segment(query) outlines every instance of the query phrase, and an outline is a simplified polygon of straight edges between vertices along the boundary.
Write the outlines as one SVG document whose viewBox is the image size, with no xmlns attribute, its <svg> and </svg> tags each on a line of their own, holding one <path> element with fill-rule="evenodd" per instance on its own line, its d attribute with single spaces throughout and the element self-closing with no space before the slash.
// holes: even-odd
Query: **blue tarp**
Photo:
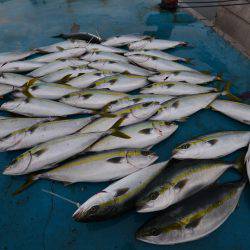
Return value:
<svg viewBox="0 0 250 250">
<path fill-rule="evenodd" d="M 224 79 L 231 81 L 233 85 L 232 90 L 235 94 L 240 94 L 249 90 L 250 69 L 250 62 L 220 37 L 212 30 L 186 13 L 181 11 L 174 14 L 158 11 L 157 6 L 158 0 L 52 0 L 14 0 L 6 1 L 0 0 L 0 51 L 23 50 L 46 45 L 58 41 L 50 37 L 61 32 L 69 32 L 72 22 L 80 25 L 82 31 L 97 32 L 104 37 L 118 34 L 139 33 L 154 35 L 159 38 L 188 41 L 192 46 L 171 51 L 177 55 L 192 58 L 193 67 L 200 70 L 208 70 L 215 74 L 222 73 Z M 12 193 L 26 179 L 22 177 L 9 177 L 0 175 L 0 250 L 7 250 L 81 250 L 100 250 L 110 250 L 114 249 L 129 250 L 135 249 L 140 250 L 152 249 L 197 250 L 225 249 L 230 250 L 250 250 L 249 240 L 250 224 L 250 187 L 246 188 L 241 198 L 239 206 L 229 219 L 217 230 L 206 238 L 193 242 L 169 247 L 149 245 L 135 240 L 134 235 L 136 230 L 150 215 L 138 214 L 131 212 L 119 218 L 105 222 L 86 224 L 76 223 L 71 216 L 76 207 L 41 192 L 42 188 L 48 189 L 65 196 L 75 201 L 82 202 L 105 187 L 108 183 L 98 184 L 87 184 L 83 183 L 65 187 L 60 183 L 53 183 L 45 180 L 40 181 L 18 196 L 13 197 Z M 160 160 L 168 159 L 171 151 L 175 146 L 193 137 L 222 130 L 246 130 L 250 128 L 210 110 L 206 109 L 199 112 L 180 124 L 178 131 L 170 138 L 153 148 L 161 156 Z M 18 152 L 0 154 L 1 171 Z M 228 180 L 236 177 L 231 173 L 226 176 Z M 234 159 L 237 155 L 228 158 Z"/>
</svg>

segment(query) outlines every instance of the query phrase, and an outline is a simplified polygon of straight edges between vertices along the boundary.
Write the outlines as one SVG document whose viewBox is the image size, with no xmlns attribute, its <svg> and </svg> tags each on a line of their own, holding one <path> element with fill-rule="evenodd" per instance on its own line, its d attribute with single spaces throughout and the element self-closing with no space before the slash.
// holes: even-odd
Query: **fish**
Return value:
<svg viewBox="0 0 250 250">
<path fill-rule="evenodd" d="M 86 73 L 91 73 L 96 71 L 93 69 L 91 69 L 85 66 L 81 66 L 75 67 L 69 66 L 69 67 L 53 72 L 43 76 L 39 79 L 46 82 L 56 82 L 65 83 L 74 78 L 82 75 Z"/>
<path fill-rule="evenodd" d="M 214 92 L 219 91 L 215 88 L 211 87 L 206 87 L 198 85 L 190 84 L 191 83 L 177 82 L 159 82 L 148 85 L 141 90 L 140 93 L 147 94 L 151 94 L 149 93 L 156 94 L 163 94 L 175 96 L 187 95 L 191 95 L 198 94 Z"/>
<path fill-rule="evenodd" d="M 24 59 L 29 56 L 34 54 L 36 52 L 31 50 L 30 51 L 22 52 L 4 52 L 0 53 L 0 64 L 8 63 L 9 62 L 18 61 Z"/>
<path fill-rule="evenodd" d="M 0 119 L 0 128 L 1 126 L 0 133 L 0 138 L 6 137 L 7 136 L 15 131 L 19 130 L 32 126 L 41 122 L 50 121 L 50 120 L 54 120 L 54 118 L 27 118 L 11 117 L 6 116 L 6 117 L 1 116 Z"/>
<path fill-rule="evenodd" d="M 123 54 L 128 51 L 120 48 L 117 48 L 109 46 L 105 46 L 101 44 L 86 44 L 88 45 L 84 48 L 88 51 L 86 52 L 108 52 L 120 54 Z"/>
<path fill-rule="evenodd" d="M 5 84 L 17 87 L 21 87 L 22 86 L 34 78 L 26 76 L 20 74 L 10 73 L 0 73 L 0 84 Z"/>
<path fill-rule="evenodd" d="M 5 72 L 15 73 L 26 72 L 34 70 L 44 65 L 44 63 L 42 62 L 37 62 L 29 60 L 23 60 L 25 61 L 8 62 L 9 63 L 0 64 L 0 73 Z"/>
<path fill-rule="evenodd" d="M 223 224 L 236 208 L 243 190 L 246 184 L 245 181 L 232 182 L 234 183 L 216 184 L 212 185 L 193 196 L 165 210 L 161 213 L 150 219 L 136 231 L 136 239 L 152 244 L 163 245 L 172 245 L 196 240 L 206 236 L 214 231 Z"/>
<path fill-rule="evenodd" d="M 191 60 L 188 58 L 184 58 L 173 55 L 159 50 L 137 50 L 133 51 L 130 51 L 124 54 L 124 55 L 128 57 L 129 56 L 140 55 L 147 56 L 155 58 L 158 58 L 171 61 L 185 62 L 189 62 Z"/>
<path fill-rule="evenodd" d="M 101 79 L 110 76 L 118 74 L 111 71 L 101 71 L 95 70 L 95 71 L 87 73 L 84 74 L 74 78 L 68 81 L 67 80 L 67 85 L 69 85 L 75 87 L 81 88 L 85 88 L 89 87 L 92 83 Z"/>
<path fill-rule="evenodd" d="M 157 110 L 162 106 L 157 102 L 148 102 L 144 103 L 141 103 L 130 106 L 114 112 L 112 113 L 113 115 L 123 117 L 124 119 L 121 124 L 120 126 L 125 126 L 141 122 L 148 119 L 149 118 L 157 112 Z"/>
<path fill-rule="evenodd" d="M 125 149 L 126 150 L 121 150 L 107 151 L 95 154 L 84 156 L 77 157 L 76 159 L 60 164 L 55 168 L 42 173 L 34 174 L 27 179 L 27 182 L 22 185 L 15 193 L 19 193 L 25 189 L 36 181 L 40 179 L 46 179 L 58 181 L 65 183 L 70 184 L 81 182 L 104 182 L 116 180 L 124 177 L 141 169 L 145 168 L 150 165 L 158 159 L 158 157 L 154 152 L 150 151 L 141 150 L 133 149 L 129 150 Z"/>
<path fill-rule="evenodd" d="M 72 67 L 85 66 L 89 63 L 87 61 L 78 59 L 61 59 L 48 63 L 41 67 L 29 73 L 28 76 L 35 77 L 41 77 L 43 76 L 54 72 L 65 68 Z"/>
<path fill-rule="evenodd" d="M 64 50 L 64 49 L 57 52 L 55 52 L 48 54 L 37 57 L 30 60 L 32 62 L 49 63 L 55 61 L 55 60 L 64 59 L 75 57 L 78 57 L 82 55 L 86 52 L 86 49 L 82 47 L 78 48 L 76 48 L 68 49 Z"/>
<path fill-rule="evenodd" d="M 145 213 L 163 210 L 174 204 L 183 200 L 193 195 L 208 186 L 212 184 L 227 170 L 232 168 L 236 169 L 240 171 L 242 167 L 241 167 L 239 163 L 232 163 L 215 160 L 186 160 L 180 161 L 176 160 L 172 160 L 159 176 L 150 184 L 142 195 L 141 195 L 136 203 L 137 208 L 137 212 L 141 213 Z"/>
<path fill-rule="evenodd" d="M 200 110 L 205 108 L 221 94 L 219 93 L 206 93 L 202 94 L 190 95 L 182 97 L 178 97 L 174 99 L 172 99 L 161 105 L 161 107 L 153 117 L 150 118 L 153 120 L 176 121 L 183 121 L 189 116 L 199 111 Z"/>
<path fill-rule="evenodd" d="M 159 103 L 161 104 L 169 100 L 174 98 L 174 97 L 166 95 L 162 95 L 146 94 L 138 94 L 136 95 L 132 95 L 124 97 L 115 101 L 113 101 L 107 104 L 103 109 L 104 112 L 113 112 L 126 107 L 136 104 L 150 102 L 154 101 Z"/>
<path fill-rule="evenodd" d="M 0 84 L 0 96 L 3 96 L 16 90 L 17 88 L 17 87 L 10 85 L 4 84 Z"/>
<path fill-rule="evenodd" d="M 227 155 L 241 148 L 248 146 L 250 139 L 250 131 L 224 131 L 222 132 L 212 133 L 212 134 L 201 136 L 195 139 L 193 139 L 182 144 L 175 149 L 172 154 L 172 157 L 176 159 L 208 159 L 219 158 Z"/>
<path fill-rule="evenodd" d="M 196 72 L 196 70 L 187 66 L 181 64 L 176 62 L 163 59 L 155 57 L 146 56 L 142 55 L 130 55 L 132 56 L 128 56 L 129 61 L 130 61 L 137 64 L 138 65 L 149 70 L 152 70 L 160 72 L 177 72 L 181 71 Z"/>
<path fill-rule="evenodd" d="M 116 72 L 121 73 L 125 73 L 135 75 L 144 76 L 148 76 L 153 74 L 153 72 L 131 64 L 122 62 L 106 61 L 95 61 L 97 62 L 92 62 L 88 64 L 89 67 L 94 68 L 100 70 L 104 70 Z"/>
<path fill-rule="evenodd" d="M 34 98 L 17 98 L 12 100 L 6 101 L 0 105 L 0 110 L 9 111 L 9 112 L 27 116 L 36 117 L 51 117 L 64 116 L 76 114 L 88 114 L 92 113 L 92 111 L 78 108 L 62 103 L 51 100 L 42 99 Z"/>
<path fill-rule="evenodd" d="M 89 86 L 90 88 L 101 89 L 108 89 L 112 91 L 123 92 L 129 92 L 143 87 L 149 84 L 146 77 L 145 76 L 141 76 L 125 74 L 123 75 L 115 75 L 102 78 L 94 82 Z"/>
<path fill-rule="evenodd" d="M 210 105 L 213 111 L 214 110 L 226 115 L 227 116 L 231 118 L 246 124 L 250 125 L 250 105 L 238 102 L 231 101 L 227 100 L 214 100 Z"/>
<path fill-rule="evenodd" d="M 182 41 L 165 40 L 161 39 L 149 38 L 148 39 L 144 39 L 136 42 L 130 43 L 128 47 L 130 51 L 131 50 L 164 50 L 177 47 L 178 46 L 187 46 L 187 43 Z"/>
<path fill-rule="evenodd" d="M 87 45 L 88 44 L 84 41 L 78 40 L 73 40 L 69 39 L 67 40 L 62 42 L 58 42 L 50 45 L 41 47 L 35 49 L 33 49 L 39 53 L 44 53 L 42 54 L 50 53 L 61 52 L 65 50 L 69 50 L 78 48 L 85 49 L 85 48 Z"/>
<path fill-rule="evenodd" d="M 108 90 L 84 89 L 86 90 L 84 90 L 67 95 L 66 95 L 59 100 L 60 102 L 71 105 L 72 106 L 81 108 L 100 109 L 106 105 L 108 103 L 112 101 L 117 100 L 121 98 L 126 96 L 126 94 L 124 93 L 116 92 L 112 92 Z"/>
<path fill-rule="evenodd" d="M 127 35 L 120 35 L 111 37 L 107 39 L 103 42 L 101 43 L 102 45 L 115 47 L 124 46 L 133 42 L 135 42 L 140 41 L 151 37 L 148 36 L 140 35 L 129 34 Z"/>
<path fill-rule="evenodd" d="M 103 138 L 90 147 L 89 150 L 91 152 L 99 152 L 99 151 L 115 149 L 120 148 L 147 148 L 151 147 L 167 138 L 177 130 L 178 125 L 174 123 L 170 123 L 162 121 L 147 121 L 124 127 L 120 131 L 130 136 L 130 139 L 125 139 L 119 138 L 119 139 L 111 135 L 109 135 Z"/>
<path fill-rule="evenodd" d="M 75 133 L 85 126 L 97 118 L 92 116 L 90 117 L 74 119 L 67 119 L 55 121 L 47 121 L 35 124 L 31 126 L 15 131 L 0 139 L 0 152 L 9 151 L 30 148 L 38 144 L 61 137 Z"/>
<path fill-rule="evenodd" d="M 51 83 L 43 82 L 35 79 L 30 81 L 23 87 L 22 88 L 22 92 L 25 96 L 29 97 L 33 97 L 45 99 L 56 100 L 68 94 L 73 93 L 79 91 L 79 88 L 77 88 L 64 84 Z"/>
<path fill-rule="evenodd" d="M 82 56 L 81 55 L 81 59 L 91 62 L 95 61 L 104 60 L 108 60 L 120 62 L 128 62 L 128 59 L 124 56 L 115 53 L 109 52 L 105 52 L 99 51 L 101 52 L 94 52 L 88 53 Z"/>
<path fill-rule="evenodd" d="M 31 173 L 37 171 L 52 168 L 55 164 L 67 159 L 85 150 L 92 144 L 106 134 L 106 132 L 98 132 L 96 133 L 77 133 L 54 139 L 43 143 L 30 149 L 17 157 L 7 166 L 3 172 L 4 175 L 22 175 Z"/>
<path fill-rule="evenodd" d="M 102 40 L 101 37 L 98 36 L 90 33 L 84 32 L 76 32 L 72 33 L 66 34 L 63 33 L 52 37 L 54 38 L 58 38 L 69 39 L 74 41 L 77 40 L 82 40 L 91 43 L 97 43 L 97 44 L 101 43 Z"/>
<path fill-rule="evenodd" d="M 120 215 L 133 208 L 136 199 L 147 185 L 158 175 L 165 166 L 167 162 L 162 162 L 157 164 L 151 165 L 135 172 L 113 183 L 106 188 L 101 191 L 90 198 L 86 201 L 74 212 L 73 216 L 74 220 L 81 222 L 89 222 L 106 220 Z"/>
<path fill-rule="evenodd" d="M 181 82 L 185 82 L 193 84 L 206 84 L 213 81 L 217 80 L 220 81 L 222 80 L 221 76 L 216 76 L 205 73 L 200 72 L 196 71 L 176 71 L 174 72 L 165 72 L 158 75 L 154 75 L 149 77 L 148 80 L 152 81 L 153 82 L 174 82 L 176 81 Z"/>
</svg>

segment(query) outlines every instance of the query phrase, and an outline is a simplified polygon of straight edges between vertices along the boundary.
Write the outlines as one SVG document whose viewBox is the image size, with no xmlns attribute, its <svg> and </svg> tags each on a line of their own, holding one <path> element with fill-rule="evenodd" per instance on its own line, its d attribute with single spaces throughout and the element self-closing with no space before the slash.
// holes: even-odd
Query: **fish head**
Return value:
<svg viewBox="0 0 250 250">
<path fill-rule="evenodd" d="M 17 98 L 19 99 L 15 99 L 7 101 L 7 100 L 1 104 L 0 108 L 3 110 L 13 111 L 20 105 L 23 103 L 27 102 L 28 100 L 28 98 Z"/>
<path fill-rule="evenodd" d="M 111 192 L 107 192 L 104 190 L 100 192 L 93 196 L 85 202 L 77 209 L 73 215 L 73 217 L 76 221 L 87 222 L 103 220 L 109 216 L 111 212 L 114 207 L 113 202 L 114 197 Z"/>
<path fill-rule="evenodd" d="M 32 155 L 28 152 L 24 153 L 18 157 L 14 159 L 11 163 L 3 172 L 4 175 L 19 175 L 26 174 L 32 159 Z"/>
<path fill-rule="evenodd" d="M 170 122 L 162 121 L 154 121 L 152 122 L 153 130 L 153 131 L 157 136 L 162 137 L 168 136 L 172 134 L 178 127 L 178 125 L 174 123 Z"/>
<path fill-rule="evenodd" d="M 173 202 L 175 194 L 173 189 L 170 183 L 166 183 L 164 184 L 156 187 L 147 192 L 136 202 L 137 212 L 142 213 L 152 212 L 162 210 L 171 205 Z"/>
<path fill-rule="evenodd" d="M 155 153 L 151 151 L 143 150 L 138 150 L 133 151 L 128 151 L 126 156 L 127 160 L 127 162 L 133 166 L 135 166 L 139 168 L 145 167 L 151 164 L 157 160 L 158 159 L 158 155 Z"/>
<path fill-rule="evenodd" d="M 165 72 L 165 73 L 153 75 L 148 78 L 149 81 L 154 82 L 163 82 L 167 80 L 169 76 L 171 76 L 172 73 L 170 72 Z"/>
<path fill-rule="evenodd" d="M 218 140 L 217 139 L 206 137 L 208 138 L 198 138 L 194 140 L 190 141 L 187 142 L 182 144 L 175 149 L 173 150 L 172 157 L 176 159 L 198 159 L 200 158 L 200 154 L 204 154 L 204 151 L 209 151 L 216 144 Z"/>
<path fill-rule="evenodd" d="M 5 151 L 14 149 L 12 147 L 16 145 L 24 138 L 25 134 L 25 129 L 21 129 L 21 130 L 16 131 L 0 139 L 0 151 Z"/>
</svg>

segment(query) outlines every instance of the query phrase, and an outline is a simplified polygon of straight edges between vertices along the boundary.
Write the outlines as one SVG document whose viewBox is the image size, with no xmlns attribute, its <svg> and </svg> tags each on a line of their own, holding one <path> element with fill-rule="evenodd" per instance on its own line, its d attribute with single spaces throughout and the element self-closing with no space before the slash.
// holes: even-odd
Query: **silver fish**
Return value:
<svg viewBox="0 0 250 250">
<path fill-rule="evenodd" d="M 104 60 L 108 60 L 122 62 L 126 62 L 129 60 L 126 57 L 115 53 L 109 52 L 105 52 L 99 51 L 101 52 L 96 52 L 88 53 L 82 56 L 81 59 L 91 62 L 95 61 Z"/>
<path fill-rule="evenodd" d="M 153 82 L 172 82 L 176 81 L 181 82 L 185 82 L 195 84 L 206 84 L 212 81 L 217 80 L 221 80 L 221 77 L 219 76 L 214 76 L 209 74 L 205 74 L 200 72 L 190 71 L 182 71 L 176 72 L 178 71 L 174 72 L 166 72 L 158 75 L 154 75 L 149 77 L 149 80 Z"/>
<path fill-rule="evenodd" d="M 104 220 L 112 218 L 120 215 L 130 209 L 133 208 L 135 200 L 142 191 L 161 171 L 165 166 L 167 162 L 163 162 L 156 164 L 152 165 L 137 171 L 115 182 L 100 192 L 91 197 L 78 208 L 73 215 L 73 217 L 76 221 L 80 221 L 87 222 Z"/>
<path fill-rule="evenodd" d="M 170 100 L 163 104 L 156 114 L 150 119 L 155 120 L 173 121 L 177 120 L 181 121 L 193 114 L 206 107 L 220 95 L 219 93 L 204 93 L 206 94 L 201 94 L 185 96 Z"/>
<path fill-rule="evenodd" d="M 130 136 L 130 139 L 125 139 L 119 138 L 119 139 L 111 135 L 105 137 L 93 145 L 88 151 L 98 151 L 109 150 L 119 148 L 147 148 L 152 146 L 162 141 L 168 137 L 175 132 L 178 127 L 178 125 L 171 123 L 160 121 L 147 121 L 144 122 L 128 126 L 121 129 L 121 133 L 122 132 Z"/>
<path fill-rule="evenodd" d="M 133 62 L 140 66 L 150 70 L 154 70 L 160 72 L 165 72 L 163 71 L 172 72 L 185 71 L 189 71 L 193 72 L 194 70 L 196 73 L 196 70 L 176 62 L 163 59 L 159 58 L 152 57 L 148 56 L 140 55 L 130 55 L 132 56 L 128 56 L 128 59 Z"/>
<path fill-rule="evenodd" d="M 136 51 L 131 51 L 124 54 L 125 56 L 142 55 L 158 58 L 171 61 L 179 61 L 188 62 L 189 60 L 189 59 L 176 56 L 159 50 L 138 50 Z"/>
<path fill-rule="evenodd" d="M 86 50 L 89 52 L 108 52 L 120 54 L 125 54 L 123 53 L 128 52 L 126 50 L 122 49 L 109 46 L 105 46 L 101 44 L 89 44 L 86 46 Z"/>
<path fill-rule="evenodd" d="M 111 102 L 104 107 L 104 111 L 107 112 L 113 112 L 132 105 L 142 103 L 150 102 L 154 101 L 159 103 L 161 104 L 169 100 L 174 98 L 174 97 L 166 95 L 162 95 L 146 94 L 139 94 L 137 95 L 133 95 L 122 98 L 115 101 Z"/>
<path fill-rule="evenodd" d="M 6 84 L 11 85 L 16 87 L 20 87 L 24 85 L 26 83 L 33 79 L 33 78 L 19 74 L 11 73 L 1 73 L 0 76 L 0 83 L 2 84 Z"/>
<path fill-rule="evenodd" d="M 17 87 L 10 85 L 4 84 L 0 84 L 0 96 L 2 96 L 6 94 L 10 93 L 17 89 Z"/>
<path fill-rule="evenodd" d="M 15 131 L 29 127 L 41 122 L 49 121 L 50 120 L 54 120 L 51 118 L 23 118 L 5 117 L 0 117 L 0 128 L 1 126 L 0 133 L 0 138 L 2 138 L 14 132 Z"/>
<path fill-rule="evenodd" d="M 224 132 L 219 132 L 199 137 L 182 144 L 176 148 L 173 152 L 173 158 L 180 159 L 210 159 L 222 157 L 227 155 L 241 148 L 245 147 L 249 144 L 250 140 L 250 131 L 226 131 Z"/>
<path fill-rule="evenodd" d="M 122 46 L 129 44 L 133 42 L 139 41 L 147 38 L 151 38 L 149 36 L 137 35 L 130 34 L 126 35 L 122 35 L 111 37 L 107 39 L 105 40 L 107 41 L 102 42 L 102 45 L 109 46 L 117 47 Z"/>
<path fill-rule="evenodd" d="M 60 102 L 71 105 L 72 106 L 81 108 L 100 109 L 110 102 L 121 98 L 126 96 L 126 94 L 125 93 L 113 92 L 107 90 L 103 90 L 88 89 L 67 95 L 60 99 Z"/>
<path fill-rule="evenodd" d="M 96 81 L 92 84 L 89 87 L 97 89 L 108 89 L 113 91 L 124 92 L 129 92 L 145 86 L 149 83 L 146 77 L 145 76 L 141 76 L 124 74 L 125 75 L 115 75 L 106 77 Z"/>
<path fill-rule="evenodd" d="M 89 44 L 84 41 L 80 40 L 72 40 L 70 39 L 65 41 L 52 44 L 47 46 L 41 47 L 34 49 L 34 50 L 38 52 L 47 53 L 60 52 L 66 50 L 78 48 L 83 48 L 83 49 Z"/>
<path fill-rule="evenodd" d="M 243 123 L 250 125 L 250 105 L 242 103 L 225 100 L 214 100 L 210 105 L 211 109 L 217 111 Z"/>
<path fill-rule="evenodd" d="M 43 81 L 48 82 L 66 82 L 74 78 L 84 74 L 87 73 L 95 72 L 95 70 L 93 69 L 88 68 L 85 66 L 79 66 L 77 67 L 69 67 L 53 72 L 43 76 L 43 77 L 39 78 Z"/>
<path fill-rule="evenodd" d="M 62 60 L 57 60 L 49 63 L 29 73 L 28 75 L 34 77 L 41 77 L 43 76 L 54 72 L 65 68 L 70 67 L 86 66 L 88 63 L 87 61 L 78 59 L 60 59 Z"/>
<path fill-rule="evenodd" d="M 49 83 L 39 81 L 35 79 L 36 80 L 32 80 L 25 85 L 22 89 L 22 93 L 27 96 L 30 97 L 43 98 L 45 99 L 56 100 L 68 94 L 79 91 L 79 88 L 76 88 L 65 84 Z"/>
<path fill-rule="evenodd" d="M 171 48 L 173 48 L 179 46 L 185 46 L 188 44 L 185 42 L 179 41 L 165 40 L 161 39 L 147 38 L 149 39 L 145 39 L 135 42 L 131 43 L 128 47 L 129 47 L 129 50 L 165 50 Z"/>
<path fill-rule="evenodd" d="M 6 63 L 9 62 L 18 61 L 24 59 L 29 56 L 35 53 L 34 51 L 28 51 L 26 52 L 4 52 L 0 53 L 0 64 Z"/>
<path fill-rule="evenodd" d="M 213 92 L 217 91 L 217 89 L 212 87 L 207 87 L 181 82 L 158 82 L 147 86 L 143 88 L 140 92 L 146 94 L 150 93 L 157 94 L 163 94 L 175 96 L 188 95 L 200 94 L 205 93 Z"/>
<path fill-rule="evenodd" d="M 206 236 L 214 231 L 223 224 L 226 220 L 234 211 L 238 203 L 241 194 L 247 182 L 243 181 L 233 183 L 215 184 L 193 196 L 190 198 L 179 203 L 174 206 L 167 209 L 161 214 L 149 220 L 137 231 L 136 236 L 137 239 L 148 243 L 160 245 L 171 245 L 196 240 Z"/>
<path fill-rule="evenodd" d="M 172 160 L 159 176 L 148 186 L 147 190 L 142 194 L 137 202 L 137 212 L 144 213 L 162 210 L 184 199 L 185 199 L 198 192 L 202 189 L 212 184 L 227 170 L 231 168 L 239 169 L 240 168 L 239 164 L 226 163 L 221 161 L 209 160 L 190 160 L 178 161 Z"/>
<path fill-rule="evenodd" d="M 134 75 L 148 76 L 153 74 L 153 72 L 147 70 L 131 64 L 122 62 L 106 61 L 95 61 L 97 62 L 92 62 L 88 64 L 88 66 L 99 70 L 105 70 L 122 73 L 126 73 Z"/>
<path fill-rule="evenodd" d="M 153 152 L 133 149 L 131 150 L 119 150 L 103 152 L 88 156 L 82 156 L 78 158 L 63 164 L 42 174 L 38 174 L 32 177 L 32 182 L 39 179 L 47 179 L 59 181 L 66 183 L 89 182 L 101 182 L 117 180 L 146 167 L 150 165 L 157 160 L 158 156 Z"/>
<path fill-rule="evenodd" d="M 86 73 L 84 74 L 74 78 L 71 80 L 67 82 L 67 86 L 68 85 L 75 87 L 81 88 L 85 88 L 89 87 L 92 83 L 101 79 L 110 76 L 115 75 L 118 73 L 114 73 L 110 71 L 99 71 L 95 70 L 97 71 Z"/>
<path fill-rule="evenodd" d="M 41 143 L 54 139 L 75 133 L 82 128 L 95 119 L 95 117 L 86 117 L 88 118 L 70 119 L 62 120 L 45 122 L 36 124 L 32 126 L 15 131 L 0 140 L 0 151 L 9 151 L 22 149 L 29 148 Z"/>
<path fill-rule="evenodd" d="M 21 61 L 11 62 L 3 64 L 0 65 L 0 72 L 25 72 L 34 70 L 44 65 L 45 64 L 41 62 L 37 62 L 29 60 L 24 60 L 26 61 Z"/>
<path fill-rule="evenodd" d="M 16 99 L 4 102 L 0 107 L 0 110 L 3 110 L 27 116 L 40 117 L 66 116 L 68 115 L 79 114 L 91 113 L 91 111 L 74 107 L 71 106 L 66 104 L 50 100 L 34 98 L 16 98 Z"/>
<path fill-rule="evenodd" d="M 55 164 L 67 159 L 83 151 L 96 141 L 106 134 L 106 132 L 100 132 L 96 133 L 84 133 L 86 134 L 78 133 L 74 134 L 55 139 L 41 144 L 25 152 L 13 160 L 9 166 L 8 165 L 2 174 L 9 175 L 22 175 L 37 171 L 39 170 L 52 168 Z"/>
<path fill-rule="evenodd" d="M 70 49 L 59 51 L 60 52 L 55 52 L 48 54 L 37 57 L 29 61 L 34 62 L 40 62 L 47 63 L 52 62 L 59 59 L 65 59 L 74 57 L 78 57 L 85 53 L 86 51 L 86 49 L 84 48 L 72 48 L 74 49 Z"/>
</svg>

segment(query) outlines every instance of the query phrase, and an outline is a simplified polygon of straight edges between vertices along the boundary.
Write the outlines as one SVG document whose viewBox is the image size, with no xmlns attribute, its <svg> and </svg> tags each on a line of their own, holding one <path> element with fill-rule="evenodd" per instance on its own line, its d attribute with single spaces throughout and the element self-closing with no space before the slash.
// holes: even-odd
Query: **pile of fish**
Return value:
<svg viewBox="0 0 250 250">
<path fill-rule="evenodd" d="M 184 143 L 173 150 L 172 157 L 167 161 L 156 163 L 158 156 L 151 148 L 171 136 L 178 128 L 178 124 L 193 114 L 208 107 L 240 122 L 250 125 L 250 106 L 239 101 L 222 99 L 224 95 L 232 97 L 227 86 L 224 90 L 205 85 L 215 81 L 222 81 L 221 77 L 198 71 L 188 66 L 189 59 L 172 55 L 164 51 L 172 48 L 188 46 L 186 42 L 165 40 L 142 35 L 120 35 L 103 40 L 99 37 L 87 33 L 63 34 L 58 36 L 66 40 L 25 52 L 16 52 L 0 53 L 0 94 L 3 98 L 0 107 L 2 114 L 0 118 L 0 152 L 27 149 L 5 168 L 3 175 L 29 175 L 26 182 L 16 193 L 20 192 L 39 179 L 47 179 L 70 184 L 80 182 L 99 182 L 114 181 L 108 187 L 91 197 L 76 209 L 72 217 L 77 221 L 86 222 L 107 220 L 120 215 L 133 208 L 140 213 L 161 211 L 141 227 L 136 233 L 136 239 L 150 243 L 170 245 L 195 240 L 208 235 L 216 229 L 227 219 L 237 206 L 240 196 L 247 182 L 247 173 L 250 178 L 250 131 L 224 131 L 199 137 Z M 236 169 L 242 176 L 240 180 L 231 183 L 213 184 L 227 169 Z M 235 162 L 227 162 L 216 159 L 230 154 L 244 147 L 249 147 L 245 157 L 245 163 Z"/>
</svg>

